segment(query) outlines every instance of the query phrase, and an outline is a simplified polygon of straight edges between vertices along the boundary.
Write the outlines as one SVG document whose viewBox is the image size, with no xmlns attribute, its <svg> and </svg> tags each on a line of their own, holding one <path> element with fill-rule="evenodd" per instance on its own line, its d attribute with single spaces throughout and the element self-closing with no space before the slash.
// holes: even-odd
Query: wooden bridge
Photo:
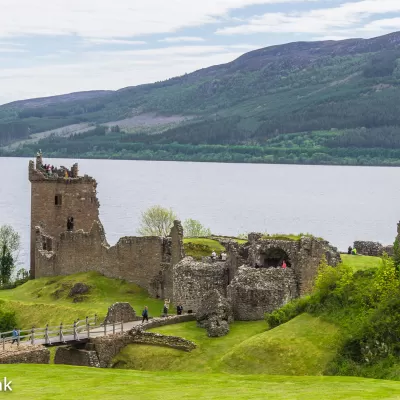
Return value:
<svg viewBox="0 0 400 400">
<path fill-rule="evenodd" d="M 14 331 L 0 332 L 0 350 L 4 351 L 14 344 L 27 346 L 32 345 L 57 346 L 61 345 L 85 343 L 91 338 L 105 336 L 123 332 L 141 324 L 141 321 L 123 322 L 116 322 L 108 323 L 105 321 L 100 323 L 97 314 L 93 317 L 88 317 L 84 320 L 76 320 L 73 324 L 65 325 L 62 323 L 58 326 L 51 326 L 47 325 L 43 328 L 35 328 L 18 330 L 18 336 L 12 336 Z"/>
</svg>

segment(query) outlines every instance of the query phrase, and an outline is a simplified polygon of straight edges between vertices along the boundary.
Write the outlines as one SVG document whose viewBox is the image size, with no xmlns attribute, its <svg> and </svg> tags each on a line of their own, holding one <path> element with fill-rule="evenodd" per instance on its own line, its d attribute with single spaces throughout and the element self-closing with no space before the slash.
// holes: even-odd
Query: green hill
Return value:
<svg viewBox="0 0 400 400">
<path fill-rule="evenodd" d="M 139 315 L 144 306 L 147 305 L 151 316 L 159 316 L 162 309 L 162 301 L 150 298 L 147 292 L 138 286 L 122 280 L 107 278 L 95 272 L 90 272 L 61 277 L 42 278 L 31 280 L 13 290 L 0 290 L 0 305 L 2 310 L 12 311 L 16 313 L 18 325 L 22 328 L 28 328 L 34 325 L 39 326 L 60 324 L 60 322 L 71 323 L 78 318 L 83 319 L 87 316 L 93 317 L 96 312 L 101 319 L 105 317 L 109 306 L 117 302 L 129 302 Z M 70 290 L 77 283 L 83 283 L 90 287 L 88 294 L 81 296 L 76 300 L 76 296 L 69 297 Z"/>
<path fill-rule="evenodd" d="M 32 134 L 75 124 L 101 124 L 109 122 L 122 127 L 106 133 L 104 129 L 98 129 L 68 138 L 55 136 L 11 150 L 0 149 L 2 155 L 30 155 L 39 146 L 49 155 L 62 157 L 69 156 L 139 159 L 160 159 L 239 162 L 276 162 L 325 164 L 400 165 L 400 106 L 398 100 L 400 93 L 400 31 L 392 34 L 372 39 L 353 39 L 341 41 L 302 42 L 270 47 L 250 52 L 230 63 L 204 69 L 162 82 L 123 89 L 115 92 L 95 92 L 11 103 L 0 107 L 0 146 L 28 138 Z M 161 116 L 174 116 L 166 121 Z"/>
</svg>

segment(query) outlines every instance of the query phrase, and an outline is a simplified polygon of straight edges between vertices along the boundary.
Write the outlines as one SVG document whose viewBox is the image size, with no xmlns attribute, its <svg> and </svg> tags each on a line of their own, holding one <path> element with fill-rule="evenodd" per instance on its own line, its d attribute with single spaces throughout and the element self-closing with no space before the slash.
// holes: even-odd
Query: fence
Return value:
<svg viewBox="0 0 400 400">
<path fill-rule="evenodd" d="M 21 343 L 25 345 L 44 345 L 49 346 L 59 344 L 66 344 L 70 342 L 77 342 L 86 340 L 92 337 L 106 336 L 109 334 L 124 333 L 124 323 L 115 321 L 111 323 L 104 322 L 100 323 L 97 314 L 93 317 L 88 317 L 84 320 L 76 320 L 72 325 L 65 325 L 62 323 L 58 326 L 47 326 L 44 328 L 35 328 L 18 330 L 18 336 L 13 336 L 14 331 L 4 332 L 0 333 L 0 348 L 4 353 L 7 345 L 17 343 L 18 348 Z"/>
</svg>

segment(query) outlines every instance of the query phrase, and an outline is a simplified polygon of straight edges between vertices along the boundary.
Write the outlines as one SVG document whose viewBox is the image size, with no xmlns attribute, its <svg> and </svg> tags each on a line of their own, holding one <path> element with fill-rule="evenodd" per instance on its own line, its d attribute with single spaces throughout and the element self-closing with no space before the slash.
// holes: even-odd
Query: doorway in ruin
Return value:
<svg viewBox="0 0 400 400">
<path fill-rule="evenodd" d="M 290 268 L 291 264 L 290 259 L 288 255 L 283 249 L 277 248 L 271 248 L 262 253 L 261 253 L 260 257 L 261 265 L 262 268 L 280 268 L 282 265 L 283 261 L 286 261 L 287 267 Z"/>
</svg>

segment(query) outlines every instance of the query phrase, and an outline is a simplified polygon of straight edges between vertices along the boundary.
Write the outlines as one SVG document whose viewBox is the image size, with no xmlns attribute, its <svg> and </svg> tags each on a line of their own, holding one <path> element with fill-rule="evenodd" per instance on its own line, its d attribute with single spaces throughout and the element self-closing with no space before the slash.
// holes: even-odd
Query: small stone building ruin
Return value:
<svg viewBox="0 0 400 400">
<path fill-rule="evenodd" d="M 99 216 L 99 203 L 96 190 L 97 184 L 95 179 L 86 175 L 80 177 L 77 163 L 69 170 L 64 167 L 58 169 L 43 165 L 42 154 L 37 153 L 36 163 L 29 161 L 29 179 L 31 183 L 31 274 L 33 278 L 67 275 L 83 272 L 96 271 L 110 278 L 124 279 L 145 288 L 153 297 L 168 298 L 175 304 L 181 303 L 186 311 L 195 313 L 201 306 L 204 294 L 215 290 L 230 302 L 235 320 L 255 320 L 263 318 L 265 314 L 310 291 L 321 259 L 324 255 L 329 264 L 335 266 L 340 260 L 339 253 L 324 240 L 306 236 L 297 240 L 268 238 L 256 233 L 249 234 L 247 243 L 241 245 L 232 240 L 225 243 L 228 255 L 227 261 L 196 261 L 190 257 L 185 257 L 183 242 L 183 231 L 180 221 L 175 221 L 169 237 L 122 237 L 114 247 L 108 244 Z M 287 268 L 281 268 L 284 260 Z"/>
<path fill-rule="evenodd" d="M 175 300 L 181 303 L 186 310 L 197 311 L 201 304 L 202 295 L 212 290 L 217 290 L 231 302 L 235 320 L 258 320 L 264 318 L 264 313 L 273 311 L 293 299 L 310 292 L 321 260 L 325 256 L 330 265 L 335 266 L 340 262 L 340 256 L 336 248 L 331 247 L 328 242 L 312 237 L 302 237 L 297 240 L 281 240 L 271 239 L 260 234 L 249 234 L 249 240 L 246 244 L 240 245 L 233 241 L 227 245 L 228 257 L 226 262 L 194 261 L 191 257 L 187 257 L 173 267 L 173 296 Z M 282 268 L 282 261 L 286 261 L 287 269 Z"/>
</svg>

